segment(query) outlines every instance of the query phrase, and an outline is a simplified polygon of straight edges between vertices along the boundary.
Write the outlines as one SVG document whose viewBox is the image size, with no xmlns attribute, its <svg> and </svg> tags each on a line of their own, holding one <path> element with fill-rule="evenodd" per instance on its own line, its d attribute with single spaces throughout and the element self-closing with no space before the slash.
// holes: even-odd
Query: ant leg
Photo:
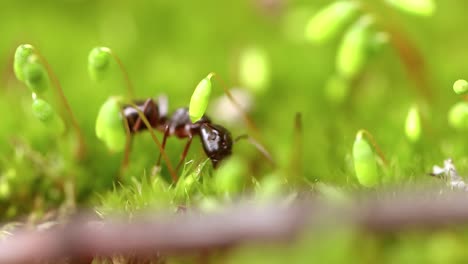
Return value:
<svg viewBox="0 0 468 264">
<path fill-rule="evenodd" d="M 174 183 L 177 182 L 178 178 L 176 173 L 173 168 L 171 163 L 162 146 L 160 142 L 155 134 L 153 129 L 150 123 L 144 114 L 139 108 L 139 107 L 131 101 L 127 103 L 134 108 L 137 112 L 142 121 L 148 129 L 149 132 L 153 140 L 158 147 L 165 161 Z"/>
<path fill-rule="evenodd" d="M 268 150 L 259 142 L 263 141 L 260 134 L 259 130 L 251 118 L 246 111 L 242 108 L 241 104 L 237 101 L 229 90 L 228 87 L 224 81 L 220 76 L 213 72 L 207 76 L 212 76 L 216 78 L 221 85 L 224 92 L 233 105 L 236 107 L 241 114 L 246 124 L 249 129 L 253 134 L 253 136 L 247 136 L 248 141 L 258 149 L 270 162 L 275 168 L 275 163 L 271 157 Z"/>
<path fill-rule="evenodd" d="M 240 140 L 244 139 L 246 140 L 258 150 L 273 167 L 276 167 L 276 164 L 271 155 L 261 143 L 260 143 L 252 137 L 245 134 L 244 135 L 238 136 L 234 141 L 234 142 L 238 142 Z"/>
<path fill-rule="evenodd" d="M 188 153 L 188 151 L 191 145 L 193 138 L 193 137 L 194 136 L 190 135 L 187 142 L 183 152 L 181 156 L 181 158 L 176 168 L 176 170 L 177 172 L 185 159 Z"/>
<path fill-rule="evenodd" d="M 241 114 L 244 120 L 244 121 L 249 128 L 250 130 L 254 132 L 256 136 L 260 133 L 257 127 L 253 121 L 248 114 L 244 110 L 241 105 L 235 98 L 229 90 L 228 87 L 224 81 L 220 76 L 213 72 L 208 75 L 208 76 L 212 76 L 216 78 L 217 80 L 221 85 L 224 92 L 233 105 L 236 107 Z"/>
<path fill-rule="evenodd" d="M 166 127 L 164 133 L 162 144 L 162 148 L 164 151 L 166 143 L 166 142 L 169 135 L 169 125 L 166 125 Z M 160 166 L 161 158 L 161 153 L 160 152 L 158 159 L 157 164 L 158 168 Z M 177 169 L 176 170 L 177 172 Z"/>
</svg>

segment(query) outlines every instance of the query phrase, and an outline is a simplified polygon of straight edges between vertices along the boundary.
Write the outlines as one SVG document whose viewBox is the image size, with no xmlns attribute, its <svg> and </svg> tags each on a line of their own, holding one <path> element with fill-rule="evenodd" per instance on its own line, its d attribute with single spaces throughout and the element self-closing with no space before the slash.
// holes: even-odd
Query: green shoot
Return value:
<svg viewBox="0 0 468 264">
<path fill-rule="evenodd" d="M 416 142 L 420 139 L 421 135 L 421 119 L 419 111 L 417 107 L 413 105 L 410 109 L 406 118 L 405 125 L 405 133 L 407 138 L 412 142 Z"/>
<path fill-rule="evenodd" d="M 203 79 L 196 87 L 192 95 L 189 106 L 189 113 L 191 121 L 194 123 L 201 119 L 205 113 L 208 105 L 212 89 L 211 77 L 215 74 L 211 73 Z"/>
<path fill-rule="evenodd" d="M 25 82 L 23 66 L 27 63 L 29 56 L 35 53 L 34 48 L 32 45 L 28 44 L 22 44 L 16 49 L 14 59 L 14 72 L 18 80 Z"/>
<path fill-rule="evenodd" d="M 336 59 L 336 67 L 339 74 L 347 79 L 351 79 L 361 72 L 363 67 L 367 61 L 369 42 L 371 35 L 370 27 L 374 22 L 372 16 L 367 15 L 362 17 L 356 22 L 351 27 L 345 34 L 339 47 Z"/>
<path fill-rule="evenodd" d="M 468 102 L 458 102 L 457 104 L 453 105 L 451 109 L 449 110 L 448 119 L 450 126 L 458 130 L 467 130 L 468 128 Z"/>
<path fill-rule="evenodd" d="M 59 134 L 61 134 L 65 132 L 65 126 L 63 121 L 60 117 L 60 116 L 56 114 L 51 105 L 44 100 L 40 99 L 35 99 L 32 105 L 32 107 L 33 115 L 45 125 L 50 129 L 57 132 Z"/>
<path fill-rule="evenodd" d="M 134 98 L 134 91 L 133 86 L 130 80 L 129 75 L 123 64 L 121 60 L 110 48 L 106 47 L 95 47 L 90 51 L 88 58 L 88 71 L 90 76 L 92 80 L 96 81 L 100 81 L 106 78 L 108 74 L 110 66 L 110 59 L 113 58 L 117 64 L 123 76 L 124 80 L 126 84 L 127 92 L 130 99 Z"/>
<path fill-rule="evenodd" d="M 409 1 L 411 0 L 386 0 L 387 3 L 405 12 L 412 14 L 423 16 L 431 16 L 435 12 L 436 6 L 434 0 L 415 0 Z"/>
<path fill-rule="evenodd" d="M 364 130 L 360 130 L 357 134 L 353 146 L 353 157 L 355 172 L 358 180 L 360 184 L 366 187 L 373 187 L 380 182 L 380 178 L 377 169 L 377 165 L 372 145 L 381 158 L 385 165 L 387 162 L 384 156 L 378 147 L 373 137 L 368 131 Z M 370 145 L 369 140 L 371 143 Z"/>
<path fill-rule="evenodd" d="M 327 6 L 322 9 L 310 19 L 306 27 L 305 34 L 307 39 L 315 43 L 324 43 L 337 36 L 340 31 L 347 24 L 356 16 L 359 10 L 359 4 L 354 1 L 337 1 Z"/>
<path fill-rule="evenodd" d="M 76 132 L 79 144 L 75 155 L 81 160 L 84 156 L 86 151 L 86 147 L 84 137 L 76 118 L 65 96 L 62 88 L 58 79 L 52 70 L 46 59 L 39 52 L 39 51 L 29 44 L 23 44 L 18 47 L 15 54 L 14 70 L 18 80 L 23 81 L 32 90 L 34 97 L 47 89 L 49 85 L 49 77 L 61 102 L 68 113 L 72 124 Z"/>
<path fill-rule="evenodd" d="M 100 109 L 96 120 L 96 124 L 95 128 L 96 136 L 105 143 L 108 149 L 115 152 L 120 152 L 124 149 L 126 140 L 126 135 L 122 128 L 122 117 L 120 111 L 120 107 L 122 99 L 118 97 L 111 97 L 103 103 Z"/>
<path fill-rule="evenodd" d="M 467 81 L 463 79 L 458 79 L 460 80 L 455 81 L 453 85 L 453 89 L 456 94 L 460 95 L 467 94 L 468 90 L 468 83 Z"/>
</svg>

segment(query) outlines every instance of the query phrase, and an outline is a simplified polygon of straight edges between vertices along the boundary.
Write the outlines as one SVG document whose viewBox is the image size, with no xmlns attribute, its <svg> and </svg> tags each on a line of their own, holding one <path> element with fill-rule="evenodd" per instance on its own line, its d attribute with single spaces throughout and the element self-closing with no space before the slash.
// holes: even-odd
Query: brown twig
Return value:
<svg viewBox="0 0 468 264">
<path fill-rule="evenodd" d="M 442 196 L 436 191 L 432 192 L 392 195 L 387 198 L 368 197 L 357 203 L 350 203 L 345 206 L 337 206 L 321 201 L 298 202 L 290 206 L 280 206 L 276 203 L 255 207 L 251 202 L 228 209 L 221 213 L 202 215 L 192 212 L 167 216 L 137 218 L 131 223 L 125 220 L 107 220 L 102 222 L 90 221 L 81 218 L 62 227 L 46 231 L 18 232 L 0 243 L 0 263 L 31 263 L 38 260 L 55 261 L 66 257 L 72 260 L 80 260 L 90 256 L 111 257 L 116 255 L 145 257 L 154 256 L 156 252 L 167 255 L 186 253 L 199 253 L 210 249 L 224 248 L 246 242 L 275 241 L 288 241 L 307 227 L 321 228 L 326 227 L 332 228 L 342 224 L 354 225 L 373 232 L 394 232 L 410 228 L 427 229 L 439 228 L 455 224 L 468 224 L 468 198 L 465 194 L 450 192 Z"/>
</svg>

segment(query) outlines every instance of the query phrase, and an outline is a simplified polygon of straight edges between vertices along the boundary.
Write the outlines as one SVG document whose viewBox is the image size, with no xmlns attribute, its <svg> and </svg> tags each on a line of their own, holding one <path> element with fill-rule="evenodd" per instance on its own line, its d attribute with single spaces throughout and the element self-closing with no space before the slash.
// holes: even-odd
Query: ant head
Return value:
<svg viewBox="0 0 468 264">
<path fill-rule="evenodd" d="M 200 126 L 200 135 L 203 147 L 206 154 L 211 160 L 215 168 L 218 166 L 220 161 L 231 155 L 232 151 L 232 147 L 233 141 L 230 132 L 225 128 L 219 125 L 205 123 Z"/>
</svg>

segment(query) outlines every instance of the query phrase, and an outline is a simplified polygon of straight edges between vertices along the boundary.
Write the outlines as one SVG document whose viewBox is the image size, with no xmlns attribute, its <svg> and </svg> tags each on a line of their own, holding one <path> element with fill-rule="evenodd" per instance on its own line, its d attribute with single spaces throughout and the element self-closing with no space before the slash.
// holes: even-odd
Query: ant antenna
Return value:
<svg viewBox="0 0 468 264">
<path fill-rule="evenodd" d="M 222 87 L 229 100 L 230 100 L 240 112 L 245 122 L 251 131 L 252 130 L 257 136 L 259 133 L 259 131 L 252 119 L 249 116 L 243 109 L 241 105 L 234 97 L 227 87 L 226 83 L 225 83 L 221 77 L 214 72 L 210 72 L 212 73 L 209 73 L 208 78 L 215 77 Z"/>
<path fill-rule="evenodd" d="M 273 167 L 276 167 L 276 164 L 273 159 L 271 155 L 266 149 L 263 145 L 253 138 L 246 134 L 244 134 L 235 138 L 234 141 L 236 143 L 241 140 L 246 140 L 258 150 L 269 162 Z"/>
<path fill-rule="evenodd" d="M 137 112 L 140 118 L 143 122 L 147 128 L 151 135 L 151 136 L 158 147 L 162 156 L 166 163 L 169 171 L 171 175 L 173 182 L 176 183 L 178 179 L 177 175 L 167 155 L 162 146 L 161 142 L 158 140 L 150 123 L 144 114 L 138 107 L 137 105 L 130 101 L 127 103 L 134 108 Z"/>
<path fill-rule="evenodd" d="M 229 100 L 231 101 L 241 114 L 245 122 L 248 127 L 254 134 L 256 138 L 261 138 L 260 135 L 259 130 L 253 121 L 248 114 L 244 110 L 241 105 L 234 97 L 227 87 L 228 87 L 221 77 L 214 72 L 210 72 L 207 78 L 215 77 L 222 87 Z M 271 163 L 274 168 L 276 165 L 267 149 L 258 141 L 250 136 L 247 135 L 238 137 L 235 141 L 244 138 L 246 139 L 259 150 L 270 163 Z"/>
</svg>

